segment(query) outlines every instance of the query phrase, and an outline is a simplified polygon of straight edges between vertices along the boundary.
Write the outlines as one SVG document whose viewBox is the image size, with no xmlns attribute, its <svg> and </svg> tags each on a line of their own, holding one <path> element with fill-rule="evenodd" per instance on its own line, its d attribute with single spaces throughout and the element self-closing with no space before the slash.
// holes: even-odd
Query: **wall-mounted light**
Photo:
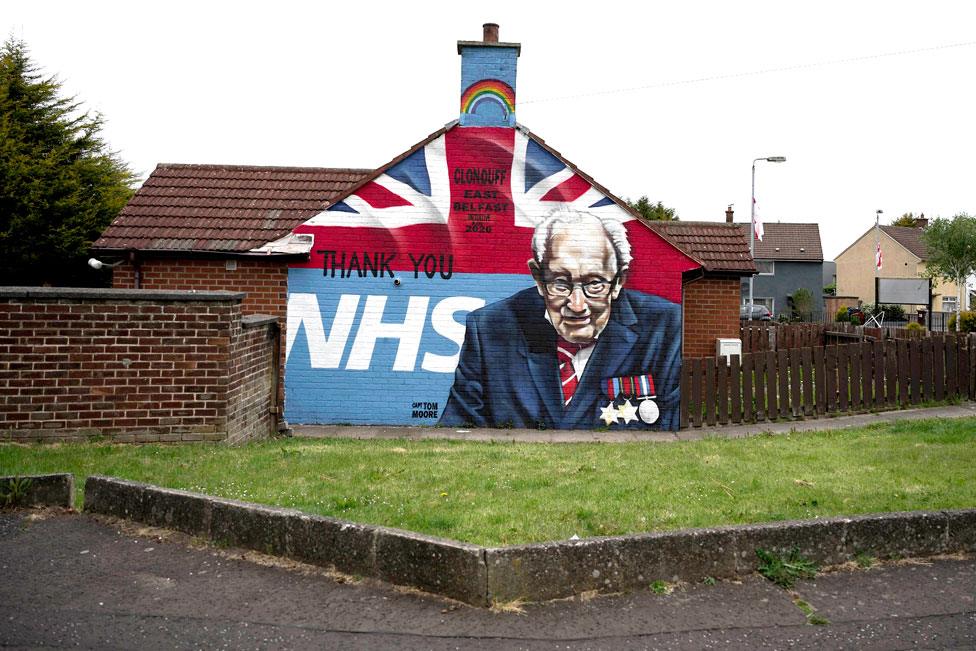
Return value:
<svg viewBox="0 0 976 651">
<path fill-rule="evenodd" d="M 106 268 L 113 268 L 123 263 L 125 260 L 120 260 L 116 262 L 112 263 L 107 263 L 99 260 L 95 258 L 90 258 L 88 261 L 88 265 L 92 268 L 96 270 L 100 270 Z"/>
</svg>

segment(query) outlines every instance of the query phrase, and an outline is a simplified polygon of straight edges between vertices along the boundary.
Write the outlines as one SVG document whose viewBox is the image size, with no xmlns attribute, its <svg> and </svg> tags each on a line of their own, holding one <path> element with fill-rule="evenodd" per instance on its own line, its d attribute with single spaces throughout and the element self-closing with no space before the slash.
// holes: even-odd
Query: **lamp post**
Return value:
<svg viewBox="0 0 976 651">
<path fill-rule="evenodd" d="M 755 180 L 756 162 L 763 161 L 778 163 L 786 162 L 786 158 L 782 156 L 769 156 L 754 159 L 752 163 L 752 185 L 751 208 L 750 245 L 750 254 L 754 260 L 755 236 L 755 209 L 756 205 L 755 196 Z M 753 288 L 753 284 L 754 276 L 750 276 L 749 283 L 749 319 L 752 319 L 754 307 Z"/>
</svg>

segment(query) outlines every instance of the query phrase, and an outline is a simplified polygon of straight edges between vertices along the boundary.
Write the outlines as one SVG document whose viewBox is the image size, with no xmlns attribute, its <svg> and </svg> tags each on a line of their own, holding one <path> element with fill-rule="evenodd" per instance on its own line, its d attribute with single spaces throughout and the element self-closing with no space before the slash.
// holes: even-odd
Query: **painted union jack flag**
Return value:
<svg viewBox="0 0 976 651">
<path fill-rule="evenodd" d="M 361 249 L 366 244 L 377 250 L 398 251 L 392 269 L 410 270 L 410 251 L 434 249 L 452 255 L 454 273 L 526 274 L 533 228 L 556 208 L 565 207 L 608 216 L 625 224 L 634 247 L 647 240 L 648 248 L 632 263 L 652 272 L 665 255 L 671 264 L 682 255 L 634 219 L 632 215 L 521 128 L 456 126 L 387 168 L 375 178 L 296 229 L 296 233 L 313 233 L 316 239 L 309 262 L 296 266 L 319 267 L 326 252 Z M 671 288 L 655 285 L 653 291 L 679 303 L 681 299 L 680 283 Z M 628 286 L 640 289 L 639 282 Z"/>
</svg>

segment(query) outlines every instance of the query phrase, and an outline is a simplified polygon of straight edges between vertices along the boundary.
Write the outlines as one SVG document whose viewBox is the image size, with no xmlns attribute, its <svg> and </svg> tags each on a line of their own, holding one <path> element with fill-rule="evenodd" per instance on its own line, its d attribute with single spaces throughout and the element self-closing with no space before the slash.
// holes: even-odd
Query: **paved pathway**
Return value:
<svg viewBox="0 0 976 651">
<path fill-rule="evenodd" d="M 934 418 L 953 418 L 976 417 L 976 403 L 967 402 L 960 405 L 934 407 L 852 415 L 821 419 L 696 428 L 676 432 L 554 430 L 472 429 L 437 427 L 341 426 L 295 425 L 292 431 L 295 436 L 315 438 L 398 439 L 450 439 L 480 441 L 528 442 L 562 443 L 569 442 L 619 442 L 646 441 L 665 442 L 716 437 L 737 438 L 765 433 L 783 433 L 861 427 L 877 423 Z"/>
<path fill-rule="evenodd" d="M 797 586 L 796 593 L 830 623 L 812 626 L 790 594 L 755 575 L 740 582 L 681 586 L 668 596 L 648 591 L 526 605 L 523 613 L 493 612 L 375 583 L 340 583 L 318 571 L 259 564 L 242 558 L 240 551 L 190 547 L 178 533 L 159 538 L 152 532 L 120 529 L 85 515 L 50 515 L 42 518 L 22 512 L 0 516 L 0 647 L 24 648 L 155 649 L 212 648 L 259 649 L 361 649 L 392 648 L 443 649 L 612 649 L 797 648 L 903 649 L 908 648 L 971 649 L 976 647 L 976 560 L 956 559 L 826 574 Z"/>
</svg>

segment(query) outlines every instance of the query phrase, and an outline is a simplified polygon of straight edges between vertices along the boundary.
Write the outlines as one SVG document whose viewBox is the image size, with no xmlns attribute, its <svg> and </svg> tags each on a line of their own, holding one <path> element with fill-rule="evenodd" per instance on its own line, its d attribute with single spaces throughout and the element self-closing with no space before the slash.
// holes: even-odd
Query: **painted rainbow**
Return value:
<svg viewBox="0 0 976 651">
<path fill-rule="evenodd" d="M 505 109 L 507 114 L 513 114 L 515 110 L 515 93 L 511 86 L 502 81 L 495 79 L 485 79 L 477 82 L 468 87 L 461 96 L 461 113 L 466 114 L 473 114 L 476 105 L 482 101 L 491 100 L 500 102 Z"/>
</svg>

